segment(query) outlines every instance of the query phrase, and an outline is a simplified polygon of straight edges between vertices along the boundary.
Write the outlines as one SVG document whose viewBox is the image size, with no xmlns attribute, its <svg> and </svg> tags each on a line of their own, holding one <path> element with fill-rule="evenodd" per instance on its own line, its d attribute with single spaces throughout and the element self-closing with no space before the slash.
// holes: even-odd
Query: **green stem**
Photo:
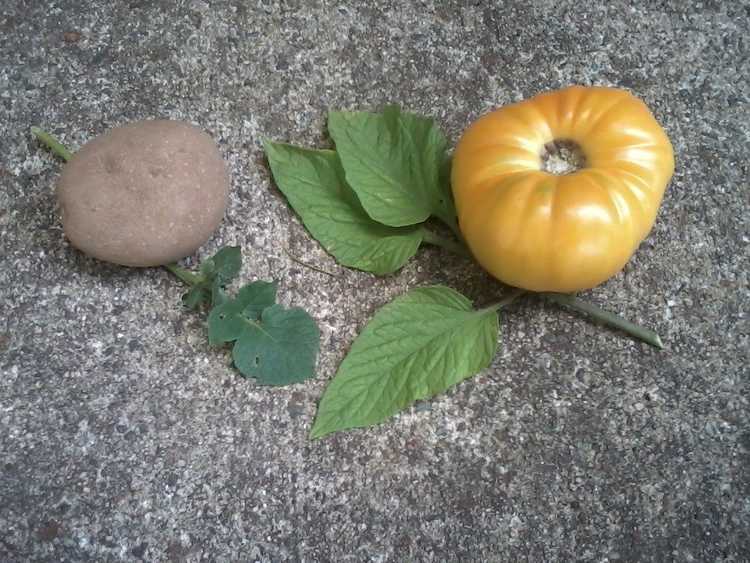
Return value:
<svg viewBox="0 0 750 563">
<path fill-rule="evenodd" d="M 461 232 L 456 218 L 451 214 L 441 214 L 434 215 L 447 226 L 449 227 L 459 241 L 463 241 L 463 236 Z"/>
<path fill-rule="evenodd" d="M 514 288 L 508 295 L 496 303 L 484 308 L 483 311 L 487 311 L 491 310 L 498 311 L 502 308 L 510 304 L 520 297 L 527 293 L 527 291 L 519 288 Z"/>
<path fill-rule="evenodd" d="M 194 286 L 199 284 L 203 281 L 202 277 L 187 270 L 181 267 L 174 263 L 164 265 L 164 267 L 179 279 L 185 283 L 190 286 Z"/>
<path fill-rule="evenodd" d="M 50 134 L 37 127 L 33 126 L 31 129 L 32 134 L 42 143 L 48 147 L 52 152 L 66 161 L 68 161 L 72 158 L 73 153 L 67 149 L 64 145 Z"/>
<path fill-rule="evenodd" d="M 447 250 L 455 254 L 466 257 L 471 257 L 471 255 L 466 247 L 461 243 L 444 238 L 426 228 L 422 228 L 423 243 L 435 245 Z"/>
<path fill-rule="evenodd" d="M 659 349 L 663 349 L 663 344 L 658 334 L 655 332 L 630 322 L 615 314 L 604 310 L 592 304 L 584 302 L 571 295 L 555 293 L 542 293 L 541 295 L 558 304 L 590 316 L 606 325 L 622 330 L 628 334 Z"/>
</svg>

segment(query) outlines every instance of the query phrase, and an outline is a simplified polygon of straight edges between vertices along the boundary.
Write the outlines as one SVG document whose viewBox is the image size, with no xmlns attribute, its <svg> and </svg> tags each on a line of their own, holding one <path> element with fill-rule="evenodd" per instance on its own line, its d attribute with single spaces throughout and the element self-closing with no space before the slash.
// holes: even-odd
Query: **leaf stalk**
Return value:
<svg viewBox="0 0 750 563">
<path fill-rule="evenodd" d="M 450 214 L 442 213 L 436 213 L 435 216 L 447 226 L 448 226 L 459 241 L 463 241 L 463 236 L 461 232 L 457 221 L 454 215 Z"/>
<path fill-rule="evenodd" d="M 488 310 L 498 311 L 503 308 L 509 305 L 522 296 L 528 292 L 525 290 L 518 288 L 514 288 L 508 295 L 496 303 L 482 309 L 482 311 L 490 311 Z"/>
<path fill-rule="evenodd" d="M 646 343 L 659 349 L 663 349 L 663 344 L 658 334 L 653 331 L 632 323 L 613 313 L 602 309 L 595 305 L 579 300 L 575 296 L 557 293 L 541 293 L 542 296 L 557 304 L 587 315 L 604 324 L 622 331 Z"/>
<path fill-rule="evenodd" d="M 34 125 L 31 129 L 32 134 L 43 144 L 55 154 L 67 162 L 72 158 L 73 153 L 66 148 L 62 143 L 49 133 Z"/>
<path fill-rule="evenodd" d="M 179 279 L 190 286 L 198 285 L 203 281 L 203 277 L 187 270 L 173 263 L 163 265 L 165 268 Z"/>
<path fill-rule="evenodd" d="M 460 256 L 467 257 L 471 257 L 471 255 L 466 247 L 461 243 L 444 238 L 430 230 L 423 227 L 421 230 L 424 244 L 425 243 L 440 247 Z"/>
</svg>

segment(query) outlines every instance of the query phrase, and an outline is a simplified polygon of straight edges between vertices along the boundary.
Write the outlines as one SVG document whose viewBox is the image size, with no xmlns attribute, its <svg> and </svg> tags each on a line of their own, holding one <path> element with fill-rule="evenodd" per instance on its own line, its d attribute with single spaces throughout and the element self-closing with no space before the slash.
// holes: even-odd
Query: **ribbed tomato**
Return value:
<svg viewBox="0 0 750 563">
<path fill-rule="evenodd" d="M 480 118 L 464 132 L 453 157 L 452 184 L 461 232 L 478 262 L 498 279 L 510 285 L 534 291 L 572 292 L 594 287 L 619 272 L 651 230 L 666 187 L 675 169 L 671 142 L 644 103 L 626 91 L 612 88 L 572 86 L 498 109 Z M 586 160 L 582 169 L 560 176 L 542 170 L 542 157 L 546 146 L 556 140 L 576 143 Z"/>
</svg>

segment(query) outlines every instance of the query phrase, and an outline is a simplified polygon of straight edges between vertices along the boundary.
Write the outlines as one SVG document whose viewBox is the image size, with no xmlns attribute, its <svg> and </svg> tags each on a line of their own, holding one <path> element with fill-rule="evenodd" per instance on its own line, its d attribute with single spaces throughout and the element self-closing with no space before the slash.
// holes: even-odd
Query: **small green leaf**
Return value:
<svg viewBox="0 0 750 563">
<path fill-rule="evenodd" d="M 323 150 L 309 150 L 279 143 L 265 142 L 265 148 L 276 183 L 312 235 L 343 265 L 382 275 L 394 272 L 403 266 L 416 252 L 422 240 L 422 230 L 418 227 L 395 228 L 379 224 L 369 217 L 362 207 L 356 195 L 346 183 L 341 165 L 335 152 Z"/>
<path fill-rule="evenodd" d="M 498 332 L 498 316 L 495 309 L 473 310 L 470 300 L 448 287 L 435 286 L 412 290 L 382 308 L 367 325 L 354 342 L 350 351 L 324 393 L 311 434 L 312 439 L 340 430 L 377 424 L 418 400 L 432 397 L 489 365 L 496 351 Z"/>
<path fill-rule="evenodd" d="M 281 305 L 273 305 L 263 311 L 260 321 L 250 321 L 234 345 L 232 352 L 235 365 L 245 377 L 255 377 L 259 384 L 274 385 L 285 385 L 302 381 L 314 376 L 315 363 L 319 345 L 319 330 L 314 320 L 301 308 L 284 309 Z"/>
<path fill-rule="evenodd" d="M 205 303 L 209 302 L 211 298 L 207 293 L 203 286 L 193 286 L 182 297 L 183 305 L 192 310 L 198 310 Z"/>
<path fill-rule="evenodd" d="M 199 270 L 202 276 L 206 278 L 214 276 L 215 270 L 215 264 L 212 257 L 203 260 L 200 265 Z"/>
<path fill-rule="evenodd" d="M 358 196 L 366 212 L 375 220 L 383 224 L 396 227 L 411 225 L 423 222 L 430 216 L 436 216 L 452 227 L 456 224 L 456 215 L 448 180 L 443 172 L 446 158 L 447 140 L 431 119 L 400 111 L 397 106 L 390 106 L 381 114 L 362 112 L 330 112 L 328 126 L 346 175 L 346 179 Z"/>
<path fill-rule="evenodd" d="M 275 282 L 256 281 L 243 286 L 234 299 L 226 299 L 224 303 L 212 308 L 208 318 L 208 328 L 209 342 L 211 345 L 233 341 L 239 338 L 247 326 L 247 321 L 257 321 L 261 316 L 262 310 L 275 304 L 277 287 Z"/>
<path fill-rule="evenodd" d="M 230 246 L 221 248 L 211 259 L 213 266 L 212 272 L 219 281 L 224 285 L 229 284 L 240 272 L 242 263 L 241 256 L 241 251 L 239 246 Z"/>
<path fill-rule="evenodd" d="M 241 269 L 241 251 L 239 246 L 224 247 L 211 257 L 203 261 L 200 266 L 200 274 L 191 274 L 195 280 L 192 286 L 182 297 L 184 306 L 193 310 L 198 310 L 204 305 L 216 306 L 226 302 L 224 287 L 230 283 L 239 273 Z"/>
</svg>

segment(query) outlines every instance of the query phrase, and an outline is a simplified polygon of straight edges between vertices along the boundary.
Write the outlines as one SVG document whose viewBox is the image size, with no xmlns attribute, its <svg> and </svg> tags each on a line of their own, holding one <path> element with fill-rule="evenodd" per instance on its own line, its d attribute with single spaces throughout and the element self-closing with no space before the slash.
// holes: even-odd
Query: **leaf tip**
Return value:
<svg viewBox="0 0 750 563">
<path fill-rule="evenodd" d="M 261 143 L 263 147 L 265 152 L 267 153 L 270 151 L 274 150 L 276 144 L 273 140 L 265 138 L 261 138 Z"/>
<path fill-rule="evenodd" d="M 327 435 L 333 432 L 324 428 L 320 428 L 320 425 L 316 422 L 310 432 L 308 436 L 309 440 L 314 441 L 318 440 Z"/>
<path fill-rule="evenodd" d="M 663 342 L 658 334 L 655 334 L 654 340 L 654 344 L 657 349 L 661 350 L 665 347 L 664 346 Z"/>
</svg>

